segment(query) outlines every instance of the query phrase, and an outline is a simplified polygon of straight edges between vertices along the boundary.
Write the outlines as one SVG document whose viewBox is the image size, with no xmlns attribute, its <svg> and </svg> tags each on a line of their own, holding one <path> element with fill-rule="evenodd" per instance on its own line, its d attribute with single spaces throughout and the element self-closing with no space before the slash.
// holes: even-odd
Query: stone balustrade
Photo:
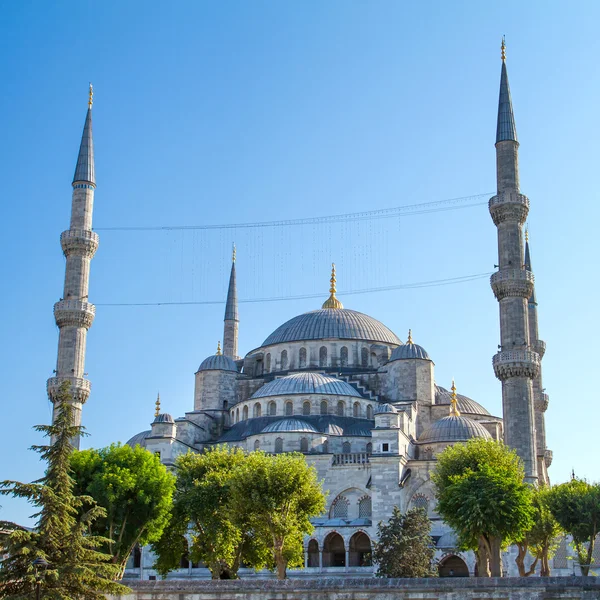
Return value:
<svg viewBox="0 0 600 600">
<path fill-rule="evenodd" d="M 538 354 L 530 350 L 511 350 L 498 352 L 493 358 L 493 366 L 496 377 L 502 381 L 514 377 L 528 377 L 533 379 L 539 374 L 540 364 L 540 358 Z"/>
<path fill-rule="evenodd" d="M 348 465 L 355 464 L 364 464 L 369 463 L 369 454 L 365 453 L 344 453 L 340 454 L 334 454 L 332 458 L 332 466 Z"/>
<path fill-rule="evenodd" d="M 89 329 L 94 319 L 96 309 L 94 305 L 88 302 L 77 300 L 62 300 L 54 304 L 54 315 L 57 326 L 61 327 L 66 326 L 82 327 Z"/>
<path fill-rule="evenodd" d="M 90 230 L 76 229 L 70 229 L 61 233 L 60 240 L 62 249 L 65 256 L 72 254 L 84 256 L 88 258 L 92 258 L 98 248 L 99 242 L 99 238 L 98 234 Z"/>
<path fill-rule="evenodd" d="M 547 469 L 551 466 L 553 458 L 553 451 L 549 449 L 546 449 L 544 455 L 544 461 Z"/>
<path fill-rule="evenodd" d="M 525 269 L 501 269 L 493 274 L 490 279 L 491 286 L 495 296 L 499 301 L 507 297 L 515 297 L 528 298 L 532 295 L 535 279 L 533 273 Z"/>
<path fill-rule="evenodd" d="M 534 340 L 531 344 L 532 350 L 536 352 L 540 357 L 541 359 L 544 355 L 546 350 L 546 342 L 542 340 Z"/>
<path fill-rule="evenodd" d="M 516 221 L 521 224 L 525 223 L 529 210 L 529 199 L 524 195 L 514 191 L 506 191 L 490 198 L 488 205 L 490 213 L 495 224 L 498 225 L 506 221 Z"/>
<path fill-rule="evenodd" d="M 54 399 L 58 393 L 61 385 L 65 381 L 69 381 L 71 385 L 69 390 L 72 396 L 73 401 L 84 403 L 88 399 L 91 389 L 91 382 L 87 379 L 75 377 L 52 377 L 47 380 L 47 391 L 50 398 Z"/>
</svg>

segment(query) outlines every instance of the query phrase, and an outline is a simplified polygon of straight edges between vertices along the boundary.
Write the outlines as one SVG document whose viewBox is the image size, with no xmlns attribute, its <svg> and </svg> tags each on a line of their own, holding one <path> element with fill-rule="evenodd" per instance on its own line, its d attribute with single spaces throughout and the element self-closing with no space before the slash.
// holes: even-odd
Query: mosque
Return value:
<svg viewBox="0 0 600 600">
<path fill-rule="evenodd" d="M 491 286 L 500 307 L 500 344 L 492 362 L 495 373 L 502 383 L 503 416 L 493 416 L 479 402 L 436 381 L 434 359 L 409 331 L 405 341 L 376 318 L 344 307 L 336 295 L 336 274 L 332 268 L 329 293 L 321 307 L 289 319 L 241 357 L 238 350 L 239 315 L 234 252 L 224 318 L 223 348 L 201 361 L 195 376 L 195 393 L 188 412 L 177 418 L 160 411 L 160 400 L 150 429 L 133 436 L 128 442 L 159 454 L 164 465 L 173 466 L 178 456 L 222 444 L 272 453 L 301 452 L 315 469 L 329 494 L 326 512 L 314 520 L 314 533 L 305 540 L 305 575 L 318 573 L 371 575 L 370 553 L 378 522 L 388 520 L 395 504 L 404 512 L 412 507 L 424 507 L 432 522 L 432 535 L 437 545 L 441 575 L 474 576 L 474 555 L 456 551 L 454 534 L 438 515 L 430 476 L 438 453 L 448 446 L 475 438 L 503 440 L 517 451 L 524 464 L 528 482 L 547 482 L 552 456 L 545 443 L 544 416 L 549 401 L 542 384 L 541 363 L 546 344 L 538 336 L 536 300 L 529 245 L 522 231 L 529 209 L 529 199 L 519 189 L 518 144 L 503 44 L 496 140 L 497 192 L 489 201 L 489 210 L 498 232 L 498 268 L 491 278 Z M 95 182 L 92 132 L 92 89 L 74 178 L 71 225 L 60 237 L 66 260 L 64 297 L 53 308 L 60 333 L 56 373 L 47 386 L 50 399 L 55 401 L 61 382 L 70 381 L 78 420 L 90 392 L 90 383 L 84 376 L 86 336 L 96 309 L 88 300 L 89 264 L 98 246 L 98 236 L 91 227 Z M 152 553 L 144 547 L 133 555 L 127 572 L 129 577 L 154 578 Z M 207 570 L 186 562 L 173 577 L 207 577 Z M 511 573 L 515 567 L 513 559 L 504 561 Z"/>
</svg>

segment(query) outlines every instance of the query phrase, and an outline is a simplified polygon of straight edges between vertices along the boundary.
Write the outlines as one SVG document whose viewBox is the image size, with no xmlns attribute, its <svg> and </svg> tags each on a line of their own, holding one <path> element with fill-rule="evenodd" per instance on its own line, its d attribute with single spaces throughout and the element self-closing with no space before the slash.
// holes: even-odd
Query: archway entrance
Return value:
<svg viewBox="0 0 600 600">
<path fill-rule="evenodd" d="M 307 552 L 308 556 L 307 567 L 319 567 L 319 550 L 318 543 L 315 539 L 311 539 L 308 544 Z"/>
<path fill-rule="evenodd" d="M 332 532 L 325 538 L 323 549 L 323 567 L 345 567 L 345 548 L 343 538 L 338 533 Z"/>
<path fill-rule="evenodd" d="M 358 566 L 356 567 L 369 566 L 372 564 L 371 559 L 371 545 L 369 537 L 363 532 L 357 532 L 351 537 L 349 545 L 349 566 Z"/>
<path fill-rule="evenodd" d="M 469 573 L 468 568 L 463 559 L 455 555 L 451 555 L 443 559 L 438 566 L 439 577 L 469 577 Z"/>
</svg>

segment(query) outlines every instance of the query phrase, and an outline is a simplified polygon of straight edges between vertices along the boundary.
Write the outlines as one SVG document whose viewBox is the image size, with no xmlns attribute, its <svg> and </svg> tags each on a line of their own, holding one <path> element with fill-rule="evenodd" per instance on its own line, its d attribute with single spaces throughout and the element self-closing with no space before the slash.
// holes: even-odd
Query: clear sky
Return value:
<svg viewBox="0 0 600 600">
<path fill-rule="evenodd" d="M 549 345 L 542 370 L 550 404 L 546 417 L 548 446 L 555 452 L 550 474 L 554 482 L 566 481 L 573 467 L 579 476 L 599 480 L 596 396 L 599 284 L 596 275 L 598 207 L 598 73 L 600 4 L 596 2 L 361 2 L 357 1 L 103 2 L 72 1 L 45 3 L 22 0 L 0 6 L 0 72 L 2 76 L 0 167 L 2 282 L 1 304 L 4 426 L 0 440 L 0 479 L 32 480 L 42 475 L 42 465 L 28 447 L 42 440 L 31 428 L 51 418 L 44 385 L 55 365 L 58 338 L 51 307 L 61 297 L 64 266 L 58 235 L 68 227 L 73 172 L 86 110 L 88 80 L 95 84 L 94 125 L 97 186 L 94 222 L 102 239 L 91 269 L 90 301 L 99 305 L 89 337 L 86 370 L 94 388 L 82 416 L 89 435 L 82 446 L 103 446 L 148 428 L 159 389 L 165 410 L 178 417 L 193 407 L 193 373 L 222 337 L 223 304 L 112 308 L 108 303 L 224 300 L 232 240 L 238 243 L 239 294 L 244 300 L 322 292 L 322 298 L 240 304 L 240 353 L 247 353 L 289 317 L 319 307 L 327 295 L 330 262 L 339 264 L 339 289 L 348 291 L 491 272 L 497 259 L 496 230 L 484 204 L 454 211 L 333 226 L 219 230 L 211 232 L 115 232 L 101 227 L 228 224 L 322 216 L 490 193 L 495 190 L 495 133 L 502 33 L 507 36 L 507 62 L 520 144 L 522 191 L 531 198 L 530 227 L 541 336 Z M 454 375 L 459 390 L 501 415 L 501 389 L 490 364 L 499 340 L 498 308 L 486 277 L 462 284 L 341 296 L 345 305 L 381 320 L 404 340 L 408 327 L 436 362 L 436 382 L 447 387 Z M 30 506 L 1 498 L 0 518 L 27 523 Z"/>
</svg>

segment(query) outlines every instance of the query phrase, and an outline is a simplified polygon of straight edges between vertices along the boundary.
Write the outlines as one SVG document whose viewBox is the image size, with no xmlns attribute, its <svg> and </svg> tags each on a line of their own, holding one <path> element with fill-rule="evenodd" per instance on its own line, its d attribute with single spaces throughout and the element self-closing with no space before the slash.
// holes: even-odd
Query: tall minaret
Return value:
<svg viewBox="0 0 600 600">
<path fill-rule="evenodd" d="M 59 328 L 59 337 L 57 361 L 55 376 L 48 380 L 47 387 L 49 398 L 55 403 L 53 418 L 58 408 L 56 402 L 59 389 L 63 382 L 69 381 L 75 411 L 74 424 L 79 425 L 81 421 L 81 408 L 90 395 L 90 381 L 85 378 L 84 368 L 87 332 L 93 321 L 95 313 L 95 306 L 88 302 L 88 295 L 90 262 L 97 249 L 99 241 L 98 235 L 92 231 L 92 218 L 95 183 L 92 120 L 93 89 L 90 83 L 88 106 L 72 187 L 73 187 L 70 228 L 62 233 L 60 239 L 63 252 L 66 258 L 65 276 L 63 297 L 54 306 L 54 314 L 56 323 Z M 74 443 L 79 446 L 79 437 L 75 437 Z"/>
<path fill-rule="evenodd" d="M 539 482 L 549 486 L 548 468 L 551 463 L 552 453 L 546 449 L 545 428 L 545 413 L 547 409 L 549 400 L 542 383 L 542 371 L 541 366 L 538 375 L 533 381 L 534 409 L 536 436 L 536 446 Z M 528 302 L 528 313 L 530 346 L 539 356 L 541 361 L 545 352 L 546 346 L 545 342 L 539 339 L 536 295 L 534 288 Z M 532 272 L 528 232 L 525 231 L 525 268 L 530 272 Z"/>
<path fill-rule="evenodd" d="M 502 63 L 496 140 L 497 194 L 489 200 L 489 209 L 498 232 L 499 270 L 491 276 L 491 286 L 499 303 L 501 342 L 500 350 L 493 358 L 494 372 L 502 384 L 504 435 L 505 442 L 516 450 L 524 464 L 526 481 L 533 483 L 538 479 L 535 424 L 532 381 L 539 375 L 540 361 L 539 355 L 531 348 L 529 337 L 528 301 L 533 292 L 534 279 L 533 273 L 524 267 L 523 228 L 529 209 L 529 199 L 519 191 L 518 156 L 518 143 L 505 59 L 505 44 L 502 40 Z"/>
<path fill-rule="evenodd" d="M 236 249 L 234 244 L 232 255 L 232 264 L 229 283 L 224 320 L 223 350 L 223 354 L 235 360 L 238 358 L 238 333 L 239 325 L 236 274 L 235 264 L 236 260 Z"/>
</svg>

